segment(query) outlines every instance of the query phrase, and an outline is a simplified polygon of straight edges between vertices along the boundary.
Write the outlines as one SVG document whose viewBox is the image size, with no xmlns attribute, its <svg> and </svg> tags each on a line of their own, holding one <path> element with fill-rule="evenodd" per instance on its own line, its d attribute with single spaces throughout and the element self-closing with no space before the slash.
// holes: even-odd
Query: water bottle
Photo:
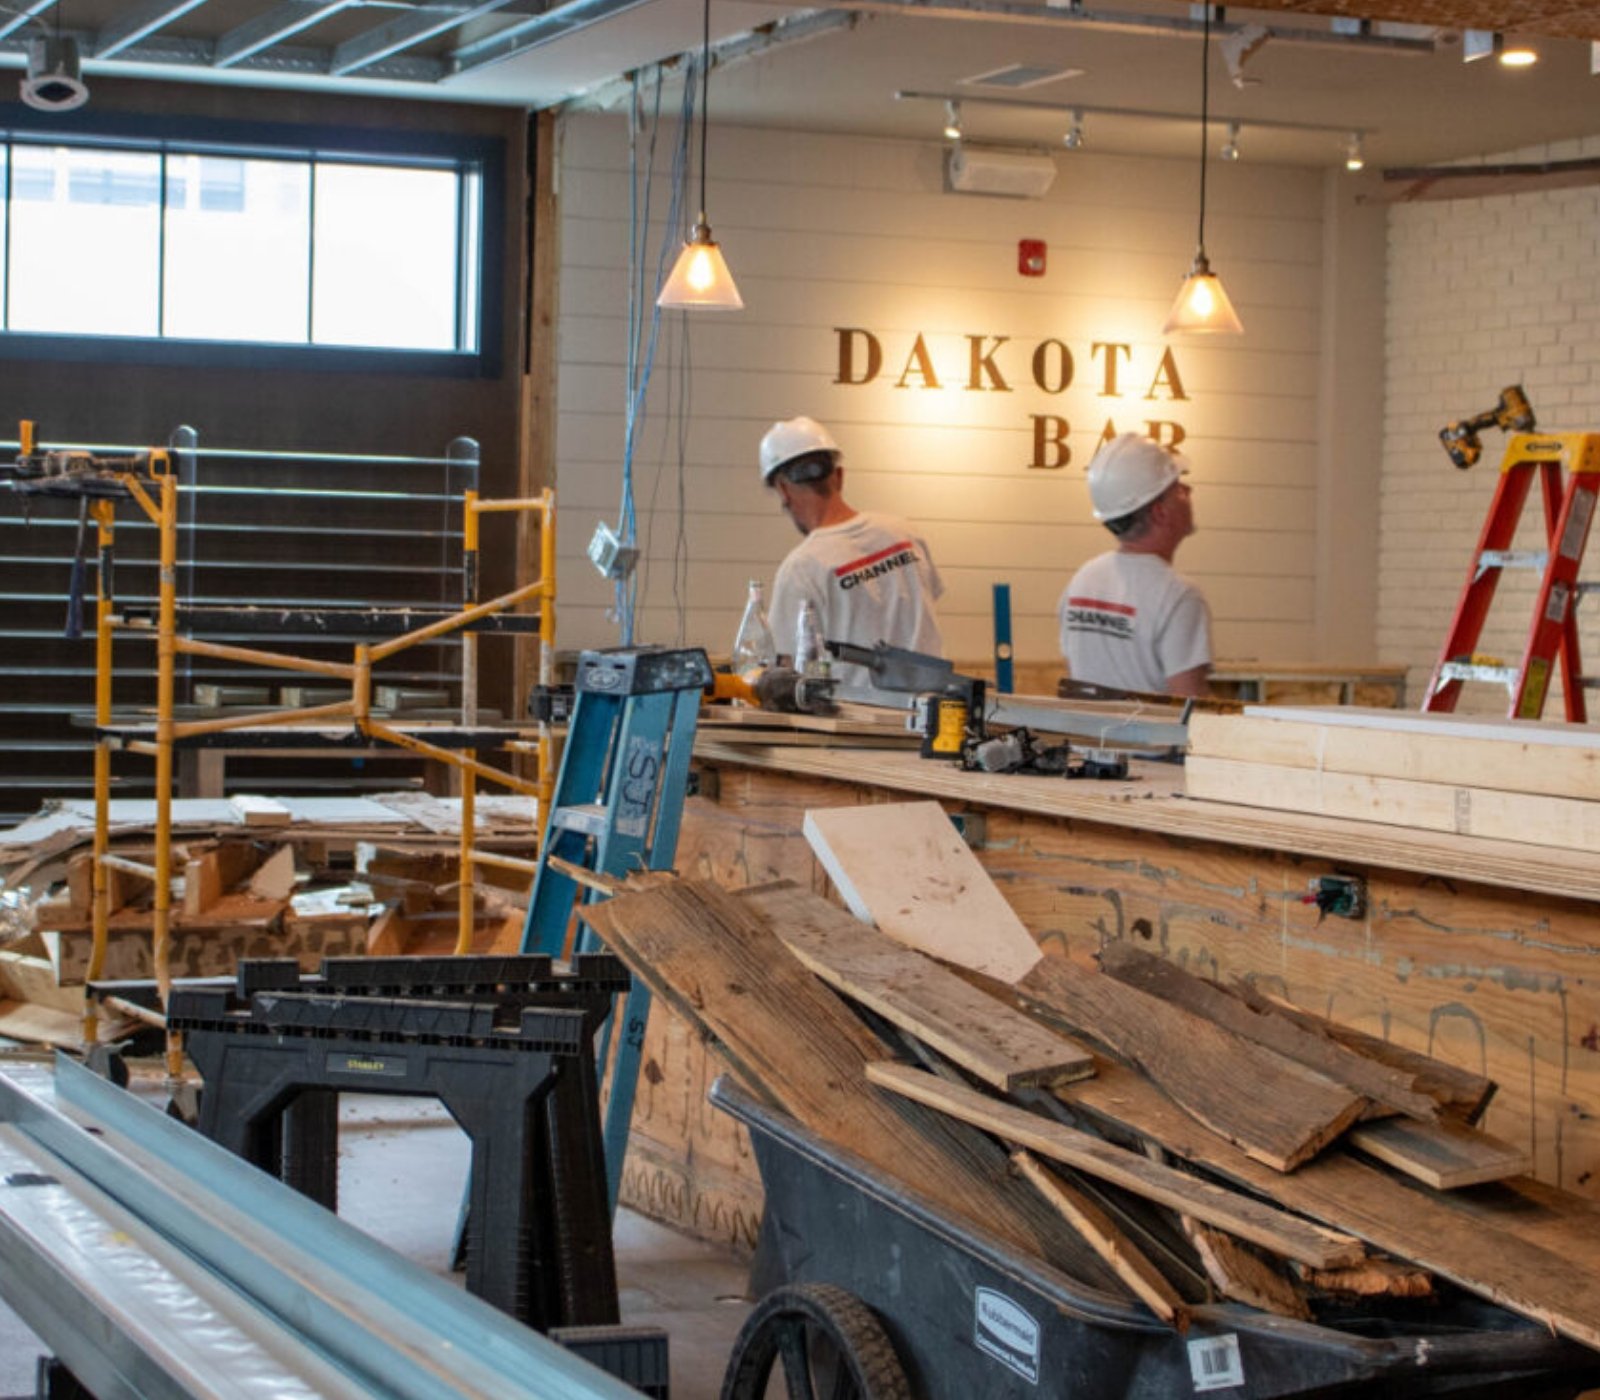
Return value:
<svg viewBox="0 0 1600 1400">
<path fill-rule="evenodd" d="M 751 580 L 745 609 L 734 641 L 732 653 L 732 669 L 735 675 L 746 676 L 773 666 L 777 659 L 777 649 L 765 611 L 763 586 L 759 580 Z"/>
<path fill-rule="evenodd" d="M 814 677 L 824 677 L 829 674 L 830 660 L 823 643 L 820 624 L 813 603 L 808 599 L 802 599 L 797 622 L 794 656 L 795 669 L 803 676 Z"/>
</svg>

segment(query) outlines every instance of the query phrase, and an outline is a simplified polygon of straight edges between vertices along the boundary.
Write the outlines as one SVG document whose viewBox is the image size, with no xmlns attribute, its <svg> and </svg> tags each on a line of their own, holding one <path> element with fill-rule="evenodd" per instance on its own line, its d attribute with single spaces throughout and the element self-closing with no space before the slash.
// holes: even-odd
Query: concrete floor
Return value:
<svg viewBox="0 0 1600 1400">
<path fill-rule="evenodd" d="M 447 1275 L 451 1238 L 469 1162 L 468 1141 L 438 1105 L 430 1101 L 348 1095 L 341 1102 L 340 1191 L 342 1217 L 434 1273 Z M 745 1264 L 732 1255 L 623 1209 L 614 1226 L 623 1321 L 666 1328 L 669 1333 L 673 1400 L 715 1400 L 734 1337 L 748 1310 Z M 0 1396 L 31 1396 L 40 1342 L 0 1303 Z"/>
</svg>

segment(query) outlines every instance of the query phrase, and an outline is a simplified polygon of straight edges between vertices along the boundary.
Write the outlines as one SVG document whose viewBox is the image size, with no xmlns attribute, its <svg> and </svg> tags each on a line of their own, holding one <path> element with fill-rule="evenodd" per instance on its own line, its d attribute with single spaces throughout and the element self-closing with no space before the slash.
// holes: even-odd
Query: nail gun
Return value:
<svg viewBox="0 0 1600 1400">
<path fill-rule="evenodd" d="M 1512 385 L 1502 390 L 1496 406 L 1473 417 L 1453 423 L 1440 430 L 1439 438 L 1455 466 L 1460 469 L 1467 469 L 1474 465 L 1481 455 L 1482 447 L 1479 432 L 1495 426 L 1506 432 L 1531 432 L 1535 430 L 1535 414 L 1521 385 Z"/>
</svg>

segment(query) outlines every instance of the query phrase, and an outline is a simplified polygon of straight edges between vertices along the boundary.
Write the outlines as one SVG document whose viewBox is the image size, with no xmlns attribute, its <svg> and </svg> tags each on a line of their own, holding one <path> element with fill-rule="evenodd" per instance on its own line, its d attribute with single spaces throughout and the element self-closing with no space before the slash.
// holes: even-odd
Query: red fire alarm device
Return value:
<svg viewBox="0 0 1600 1400">
<path fill-rule="evenodd" d="M 1018 270 L 1021 275 L 1035 277 L 1042 276 L 1046 269 L 1046 244 L 1043 240 L 1024 239 L 1019 241 L 1018 250 Z"/>
</svg>

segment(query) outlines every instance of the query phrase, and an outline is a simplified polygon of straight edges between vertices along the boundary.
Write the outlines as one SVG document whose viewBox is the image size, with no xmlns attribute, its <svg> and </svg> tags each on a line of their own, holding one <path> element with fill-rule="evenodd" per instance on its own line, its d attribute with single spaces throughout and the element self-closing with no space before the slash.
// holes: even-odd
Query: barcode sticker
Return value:
<svg viewBox="0 0 1600 1400">
<path fill-rule="evenodd" d="M 1188 1341 L 1188 1352 L 1194 1389 L 1198 1393 L 1240 1386 L 1245 1382 L 1242 1358 L 1236 1333 L 1221 1336 L 1198 1338 Z"/>
</svg>

